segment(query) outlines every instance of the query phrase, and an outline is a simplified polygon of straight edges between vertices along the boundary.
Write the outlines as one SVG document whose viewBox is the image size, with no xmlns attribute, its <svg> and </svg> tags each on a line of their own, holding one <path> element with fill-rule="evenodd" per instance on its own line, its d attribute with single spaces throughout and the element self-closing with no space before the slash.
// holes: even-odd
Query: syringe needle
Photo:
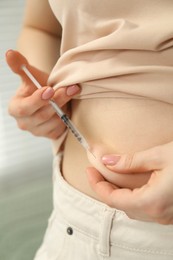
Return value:
<svg viewBox="0 0 173 260">
<path fill-rule="evenodd" d="M 51 99 L 49 102 L 56 112 L 57 114 L 68 128 L 72 133 L 75 137 L 86 150 L 87 150 L 95 157 L 93 153 L 91 152 L 90 147 L 88 143 L 81 133 L 79 131 L 74 125 L 70 119 L 68 117 L 55 102 L 55 101 Z M 42 88 L 42 86 L 40 84 L 26 67 L 25 65 L 22 65 L 21 69 L 23 70 L 28 77 L 34 84 L 38 89 Z"/>
</svg>

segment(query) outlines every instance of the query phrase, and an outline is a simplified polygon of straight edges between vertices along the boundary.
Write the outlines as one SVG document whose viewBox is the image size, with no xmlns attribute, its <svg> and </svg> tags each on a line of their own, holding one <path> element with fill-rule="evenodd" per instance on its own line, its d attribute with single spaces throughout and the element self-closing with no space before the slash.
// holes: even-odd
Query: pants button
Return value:
<svg viewBox="0 0 173 260">
<path fill-rule="evenodd" d="M 73 233 L 73 229 L 70 227 L 67 228 L 67 233 L 68 235 L 72 235 Z"/>
</svg>

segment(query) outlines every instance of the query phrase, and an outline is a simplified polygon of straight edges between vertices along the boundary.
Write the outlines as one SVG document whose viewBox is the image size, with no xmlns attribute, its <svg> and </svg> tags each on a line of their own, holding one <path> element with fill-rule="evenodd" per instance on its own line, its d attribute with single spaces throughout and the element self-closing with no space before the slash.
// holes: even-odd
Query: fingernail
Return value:
<svg viewBox="0 0 173 260">
<path fill-rule="evenodd" d="M 8 49 L 10 50 L 7 50 L 5 54 L 6 56 L 11 52 L 12 54 L 13 50 L 12 49 Z"/>
<path fill-rule="evenodd" d="M 80 89 L 78 85 L 71 85 L 73 86 L 70 86 L 67 88 L 67 92 L 66 92 L 68 96 L 71 96 L 77 93 L 79 90 Z"/>
<path fill-rule="evenodd" d="M 54 90 L 50 87 L 48 87 L 42 94 L 42 98 L 43 100 L 47 100 L 47 99 L 51 98 L 54 92 Z"/>
<path fill-rule="evenodd" d="M 114 165 L 120 160 L 121 156 L 117 155 L 118 156 L 112 155 L 104 155 L 102 158 L 102 162 L 106 165 L 114 166 L 112 165 Z"/>
</svg>

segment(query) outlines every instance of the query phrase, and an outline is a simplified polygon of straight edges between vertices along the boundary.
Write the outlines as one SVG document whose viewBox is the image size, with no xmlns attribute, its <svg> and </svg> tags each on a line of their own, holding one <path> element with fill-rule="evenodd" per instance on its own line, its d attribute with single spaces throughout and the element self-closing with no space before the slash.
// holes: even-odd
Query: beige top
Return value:
<svg viewBox="0 0 173 260">
<path fill-rule="evenodd" d="M 116 97 L 130 97 L 134 95 L 140 98 L 150 98 L 167 102 L 173 103 L 173 0 L 106 0 L 49 0 L 50 4 L 55 15 L 62 26 L 62 33 L 61 56 L 57 62 L 49 78 L 49 83 L 56 88 L 77 83 L 81 83 L 82 91 L 77 98 Z"/>
</svg>

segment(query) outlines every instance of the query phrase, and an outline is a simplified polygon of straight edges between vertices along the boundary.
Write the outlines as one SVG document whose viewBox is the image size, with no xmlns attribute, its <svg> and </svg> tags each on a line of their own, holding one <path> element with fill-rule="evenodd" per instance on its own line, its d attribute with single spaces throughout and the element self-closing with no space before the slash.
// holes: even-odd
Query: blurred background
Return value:
<svg viewBox="0 0 173 260">
<path fill-rule="evenodd" d="M 37 249 L 41 243 L 47 225 L 47 221 L 52 209 L 52 188 L 51 184 L 52 174 L 52 156 L 51 145 L 49 141 L 43 138 L 37 138 L 26 132 L 19 130 L 14 119 L 8 115 L 8 104 L 10 99 L 14 94 L 18 86 L 20 81 L 17 75 L 13 74 L 8 67 L 5 61 L 5 52 L 9 49 L 16 49 L 16 41 L 21 27 L 23 16 L 23 11 L 25 0 L 0 0 L 0 260 L 32 260 Z"/>
</svg>

